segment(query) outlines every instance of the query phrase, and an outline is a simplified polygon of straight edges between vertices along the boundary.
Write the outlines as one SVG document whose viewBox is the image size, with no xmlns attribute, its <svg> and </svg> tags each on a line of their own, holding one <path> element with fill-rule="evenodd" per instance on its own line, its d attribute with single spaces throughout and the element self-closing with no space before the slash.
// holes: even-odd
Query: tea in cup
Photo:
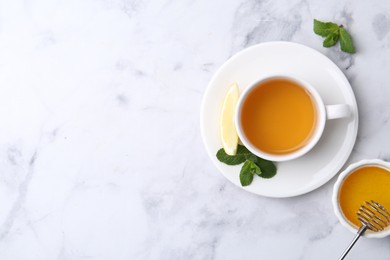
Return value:
<svg viewBox="0 0 390 260">
<path fill-rule="evenodd" d="M 282 161 L 291 160 L 302 156 L 312 149 L 320 138 L 324 130 L 325 124 L 327 119 L 332 119 L 346 117 L 350 116 L 350 110 L 348 104 L 329 105 L 325 106 L 318 92 L 307 82 L 294 76 L 284 75 L 275 75 L 258 80 L 245 89 L 238 102 L 237 106 L 235 122 L 237 131 L 240 138 L 244 145 L 252 152 L 258 156 L 273 161 Z"/>
</svg>

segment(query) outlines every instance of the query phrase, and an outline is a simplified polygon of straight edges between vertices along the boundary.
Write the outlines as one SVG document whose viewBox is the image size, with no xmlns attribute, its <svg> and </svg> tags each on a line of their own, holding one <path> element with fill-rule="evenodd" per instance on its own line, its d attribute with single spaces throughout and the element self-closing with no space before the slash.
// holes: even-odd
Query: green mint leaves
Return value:
<svg viewBox="0 0 390 260">
<path fill-rule="evenodd" d="M 355 53 L 356 51 L 353 44 L 351 36 L 349 34 L 342 25 L 338 25 L 334 23 L 330 22 L 322 22 L 315 19 L 314 20 L 314 28 L 313 28 L 315 33 L 325 38 L 324 43 L 323 41 L 323 46 L 328 48 L 329 47 L 334 46 L 340 39 L 340 47 L 342 51 L 349 53 Z"/>
<path fill-rule="evenodd" d="M 218 151 L 216 155 L 217 159 L 222 162 L 229 165 L 238 165 L 244 163 L 241 169 L 240 174 L 240 182 L 242 186 L 247 186 L 251 184 L 253 180 L 254 174 L 255 174 L 263 178 L 271 178 L 275 175 L 277 170 L 273 162 L 260 158 L 250 152 L 246 147 L 242 145 L 238 145 L 237 150 L 237 154 L 233 156 L 226 154 L 223 148 Z"/>
</svg>

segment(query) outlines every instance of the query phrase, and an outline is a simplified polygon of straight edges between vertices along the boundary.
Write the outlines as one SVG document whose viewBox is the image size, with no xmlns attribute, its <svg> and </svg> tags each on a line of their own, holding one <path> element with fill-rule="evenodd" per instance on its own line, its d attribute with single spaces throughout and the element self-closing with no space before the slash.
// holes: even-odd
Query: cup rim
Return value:
<svg viewBox="0 0 390 260">
<path fill-rule="evenodd" d="M 325 126 L 326 118 L 326 114 L 325 105 L 321 97 L 316 89 L 310 84 L 306 81 L 294 75 L 288 74 L 273 74 L 261 78 L 256 80 L 250 84 L 243 92 L 240 96 L 238 101 L 235 113 L 235 126 L 239 137 L 242 142 L 251 152 L 260 157 L 272 161 L 287 161 L 295 159 L 300 157 L 304 155 L 308 152 L 317 144 L 323 133 Z M 317 125 L 314 133 L 311 137 L 308 143 L 303 147 L 291 153 L 285 154 L 272 154 L 262 151 L 254 146 L 246 137 L 242 129 L 240 122 L 240 118 L 241 112 L 243 105 L 245 99 L 252 90 L 260 84 L 275 79 L 286 79 L 295 82 L 309 92 L 313 98 L 315 103 L 318 115 L 317 116 Z"/>
<path fill-rule="evenodd" d="M 338 199 L 341 186 L 345 179 L 357 169 L 367 166 L 376 166 L 384 168 L 390 172 L 390 163 L 379 159 L 364 159 L 357 162 L 349 165 L 345 170 L 340 173 L 333 187 L 332 201 L 334 212 L 340 223 L 350 231 L 355 234 L 357 233 L 358 229 L 351 224 L 344 216 L 340 207 Z M 364 233 L 363 237 L 364 236 L 368 238 L 382 238 L 390 235 L 390 227 L 389 227 L 383 231 L 370 233 Z"/>
</svg>

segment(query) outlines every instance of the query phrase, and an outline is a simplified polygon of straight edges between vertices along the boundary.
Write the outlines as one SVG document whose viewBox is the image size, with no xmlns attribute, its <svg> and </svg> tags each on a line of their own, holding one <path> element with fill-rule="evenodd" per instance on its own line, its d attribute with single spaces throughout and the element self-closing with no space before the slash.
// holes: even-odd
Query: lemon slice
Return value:
<svg viewBox="0 0 390 260">
<path fill-rule="evenodd" d="M 235 155 L 237 151 L 238 137 L 236 129 L 234 123 L 234 119 L 236 106 L 239 98 L 239 88 L 237 83 L 233 83 L 226 94 L 224 100 L 220 117 L 220 133 L 223 147 L 225 151 L 228 155 Z"/>
</svg>

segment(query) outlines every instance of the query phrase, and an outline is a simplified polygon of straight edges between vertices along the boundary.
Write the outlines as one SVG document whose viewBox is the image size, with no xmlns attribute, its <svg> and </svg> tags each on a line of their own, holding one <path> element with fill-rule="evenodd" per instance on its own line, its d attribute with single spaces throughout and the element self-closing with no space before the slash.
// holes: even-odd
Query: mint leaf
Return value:
<svg viewBox="0 0 390 260">
<path fill-rule="evenodd" d="M 349 53 L 355 53 L 355 49 L 353 44 L 351 36 L 348 33 L 345 29 L 341 27 L 340 30 L 340 46 L 342 51 Z"/>
<path fill-rule="evenodd" d="M 323 46 L 328 48 L 329 47 L 334 46 L 337 42 L 339 38 L 339 30 L 336 31 L 332 33 L 327 36 L 323 43 Z"/>
<path fill-rule="evenodd" d="M 240 182 L 242 186 L 247 186 L 251 184 L 253 180 L 253 177 L 256 172 L 257 175 L 260 171 L 261 172 L 259 167 L 253 162 L 248 160 L 247 159 L 241 169 L 240 174 Z"/>
<path fill-rule="evenodd" d="M 314 24 L 313 28 L 315 33 L 321 36 L 326 37 L 330 34 L 331 34 L 338 30 L 339 28 L 340 27 L 336 24 L 331 22 L 322 22 L 315 19 L 314 20 Z"/>
<path fill-rule="evenodd" d="M 255 161 L 256 165 L 257 165 L 260 167 L 261 171 L 262 172 L 257 175 L 263 178 L 271 178 L 275 176 L 277 171 L 277 169 L 274 163 L 270 161 L 257 157 L 257 160 Z"/>
<path fill-rule="evenodd" d="M 273 162 L 258 157 L 249 151 L 246 147 L 242 145 L 238 145 L 237 150 L 237 154 L 233 156 L 227 154 L 222 147 L 216 154 L 217 159 L 222 162 L 229 165 L 237 165 L 245 162 L 241 169 L 240 174 L 240 181 L 242 186 L 246 186 L 250 184 L 253 180 L 254 173 L 255 174 L 263 178 L 272 178 L 276 173 L 277 169 Z"/>
<path fill-rule="evenodd" d="M 252 154 L 246 147 L 242 145 L 238 145 L 237 150 L 237 154 L 233 156 L 226 154 L 226 153 L 222 147 L 220 150 L 219 149 L 216 155 L 217 159 L 222 162 L 229 165 L 237 165 L 242 163 L 245 162 L 246 159 L 252 155 Z"/>
</svg>

